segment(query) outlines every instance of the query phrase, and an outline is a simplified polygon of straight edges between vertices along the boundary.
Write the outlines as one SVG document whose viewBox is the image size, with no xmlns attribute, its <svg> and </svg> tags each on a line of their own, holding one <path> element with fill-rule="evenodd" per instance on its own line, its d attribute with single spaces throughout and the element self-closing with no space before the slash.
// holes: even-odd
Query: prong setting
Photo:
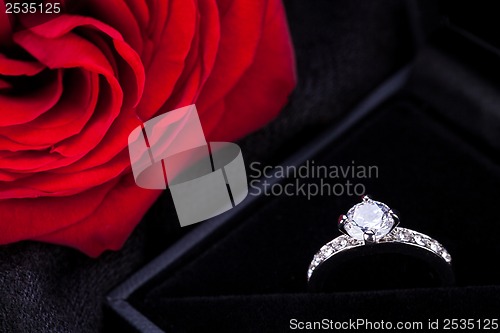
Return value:
<svg viewBox="0 0 500 333">
<path fill-rule="evenodd" d="M 363 237 L 365 244 L 371 244 L 376 243 L 376 239 L 375 235 L 373 231 L 369 230 L 364 232 Z"/>
<path fill-rule="evenodd" d="M 393 220 L 394 221 L 393 224 L 392 228 L 390 230 L 391 233 L 395 228 L 399 226 L 400 222 L 399 216 L 391 209 L 389 212 L 389 214 Z"/>
<path fill-rule="evenodd" d="M 343 214 L 344 215 L 340 215 L 338 221 L 338 227 L 340 232 L 346 235 L 348 235 L 348 234 L 345 227 L 349 220 L 347 216 Z"/>
</svg>

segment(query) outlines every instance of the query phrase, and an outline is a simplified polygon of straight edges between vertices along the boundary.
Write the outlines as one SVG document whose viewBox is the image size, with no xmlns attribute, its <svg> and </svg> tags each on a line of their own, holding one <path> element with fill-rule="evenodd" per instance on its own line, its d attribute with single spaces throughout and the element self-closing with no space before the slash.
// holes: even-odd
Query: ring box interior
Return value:
<svg viewBox="0 0 500 333">
<path fill-rule="evenodd" d="M 230 212 L 227 216 L 202 223 L 153 262 L 130 278 L 109 295 L 110 306 L 121 315 L 128 326 L 140 331 L 236 331 L 251 327 L 253 331 L 280 331 L 288 327 L 291 318 L 311 321 L 331 318 L 340 321 L 356 318 L 398 321 L 425 321 L 437 318 L 495 318 L 500 308 L 500 271 L 495 261 L 500 252 L 498 210 L 500 181 L 500 97 L 497 82 L 500 57 L 456 26 L 450 24 L 439 31 L 428 46 L 418 53 L 410 67 L 386 82 L 340 122 L 283 164 L 293 163 L 299 166 L 307 161 L 326 166 L 377 166 L 377 177 L 350 180 L 363 184 L 369 194 L 399 211 L 401 226 L 427 234 L 442 243 L 452 255 L 456 284 L 449 287 L 428 287 L 420 285 L 418 275 L 404 277 L 379 270 L 377 264 L 347 273 L 354 275 L 352 281 L 338 292 L 308 293 L 306 273 L 311 259 L 321 246 L 340 234 L 337 228 L 337 218 L 360 200 L 354 195 L 316 195 L 308 199 L 302 195 L 249 195 L 248 202 Z M 304 182 L 320 184 L 320 178 L 309 178 Z M 297 181 L 293 178 L 281 180 L 281 185 Z M 361 284 L 371 278 L 369 289 Z M 345 180 L 325 179 L 333 184 Z M 379 289 L 373 279 L 385 287 Z"/>
</svg>

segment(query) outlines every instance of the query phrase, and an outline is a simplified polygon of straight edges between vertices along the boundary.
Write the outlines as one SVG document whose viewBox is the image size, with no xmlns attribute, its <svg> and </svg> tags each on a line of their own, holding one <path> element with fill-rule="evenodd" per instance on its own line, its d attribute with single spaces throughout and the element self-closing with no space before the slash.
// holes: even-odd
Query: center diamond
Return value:
<svg viewBox="0 0 500 333">
<path fill-rule="evenodd" d="M 354 206 L 348 211 L 347 216 L 348 220 L 344 226 L 345 231 L 352 237 L 358 240 L 364 240 L 364 235 L 367 234 L 373 235 L 375 239 L 379 239 L 389 233 L 392 229 L 395 223 L 394 219 L 391 215 L 391 211 L 388 206 L 380 202 L 369 199 L 365 199 L 363 202 Z"/>
</svg>

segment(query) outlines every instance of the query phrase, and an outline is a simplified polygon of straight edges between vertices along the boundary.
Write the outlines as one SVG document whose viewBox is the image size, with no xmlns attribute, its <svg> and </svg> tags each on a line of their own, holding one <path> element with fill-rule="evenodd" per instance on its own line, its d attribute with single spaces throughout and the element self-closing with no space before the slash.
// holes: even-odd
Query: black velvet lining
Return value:
<svg viewBox="0 0 500 333">
<path fill-rule="evenodd" d="M 491 262 L 500 252 L 500 245 L 496 238 L 500 228 L 497 211 L 500 182 L 500 167 L 474 145 L 463 139 L 428 106 L 408 95 L 402 95 L 387 103 L 356 128 L 315 158 L 316 165 L 361 165 L 378 167 L 378 178 L 354 180 L 365 184 L 368 193 L 399 211 L 403 226 L 423 232 L 439 240 L 452 254 L 457 286 L 466 288 L 428 289 L 420 288 L 419 274 L 402 277 L 371 268 L 376 278 L 394 279 L 394 284 L 372 285 L 373 290 L 367 292 L 333 293 L 316 296 L 307 293 L 306 272 L 313 254 L 325 243 L 340 233 L 336 229 L 336 218 L 359 200 L 351 196 L 315 196 L 309 200 L 302 196 L 265 197 L 261 207 L 242 219 L 239 225 L 224 236 L 199 249 L 198 253 L 175 272 L 164 272 L 134 294 L 130 303 L 161 327 L 187 330 L 217 328 L 231 330 L 242 325 L 253 325 L 252 329 L 275 327 L 285 329 L 293 316 L 309 320 L 323 316 L 342 318 L 371 317 L 381 319 L 422 319 L 461 314 L 475 318 L 491 314 L 499 308 L 500 287 L 479 287 L 500 285 L 500 272 Z M 356 284 L 348 286 L 351 291 L 367 289 Z M 380 291 L 397 286 L 400 291 Z"/>
<path fill-rule="evenodd" d="M 183 332 L 283 332 L 292 330 L 293 319 L 300 321 L 313 321 L 332 320 L 338 322 L 364 320 L 368 322 L 391 322 L 394 328 L 397 322 L 416 322 L 422 324 L 426 333 L 429 322 L 438 320 L 442 332 L 445 318 L 474 318 L 479 319 L 498 318 L 498 310 L 500 306 L 500 287 L 475 287 L 470 288 L 403 290 L 329 294 L 291 294 L 241 295 L 217 297 L 159 298 L 148 306 L 148 316 L 154 319 L 156 324 L 166 331 Z M 361 332 L 375 331 L 368 326 L 362 326 L 357 330 Z"/>
</svg>

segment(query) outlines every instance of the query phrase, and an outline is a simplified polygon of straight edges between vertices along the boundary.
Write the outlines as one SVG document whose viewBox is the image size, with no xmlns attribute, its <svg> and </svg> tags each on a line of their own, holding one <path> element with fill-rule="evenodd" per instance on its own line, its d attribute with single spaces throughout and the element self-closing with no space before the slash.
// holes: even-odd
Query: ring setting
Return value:
<svg viewBox="0 0 500 333">
<path fill-rule="evenodd" d="M 321 247 L 319 251 L 315 254 L 309 266 L 307 277 L 309 282 L 317 269 L 326 262 L 338 256 L 347 251 L 368 245 L 375 245 L 389 243 L 405 245 L 421 249 L 439 259 L 438 261 L 442 263 L 446 266 L 451 266 L 451 256 L 441 243 L 427 235 L 413 230 L 399 227 L 400 220 L 397 214 L 385 204 L 381 202 L 373 200 L 369 196 L 364 196 L 361 203 L 354 205 L 346 214 L 339 217 L 338 226 L 342 235 L 334 239 Z"/>
</svg>

